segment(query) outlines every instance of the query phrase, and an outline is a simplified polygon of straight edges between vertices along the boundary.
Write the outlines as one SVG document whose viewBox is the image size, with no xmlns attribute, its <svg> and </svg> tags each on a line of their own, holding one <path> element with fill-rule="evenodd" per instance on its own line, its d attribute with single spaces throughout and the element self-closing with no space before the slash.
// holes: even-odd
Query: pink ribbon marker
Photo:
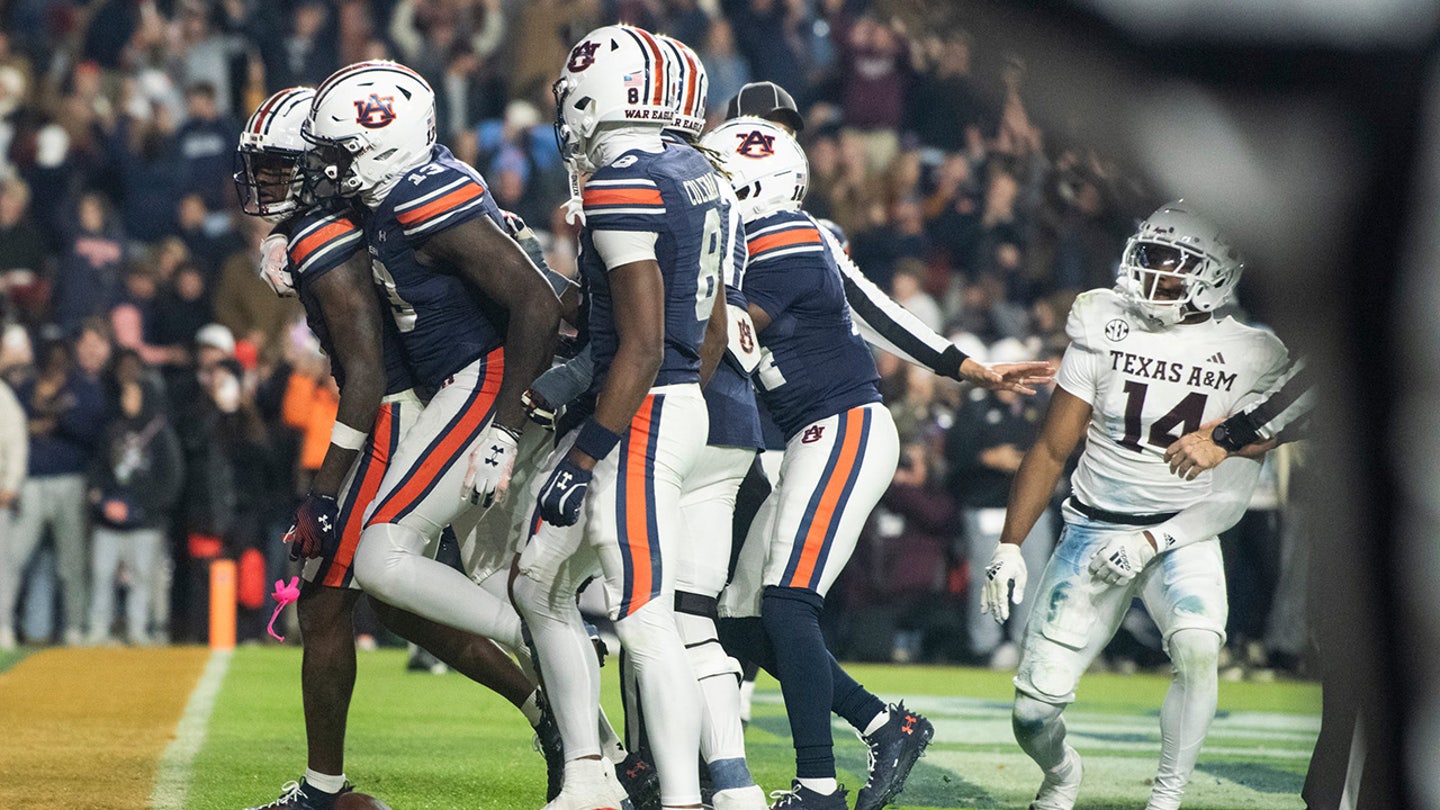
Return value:
<svg viewBox="0 0 1440 810">
<path fill-rule="evenodd" d="M 268 633 L 279 641 L 284 642 L 285 638 L 275 632 L 274 625 L 282 610 L 288 605 L 297 601 L 300 595 L 299 577 L 293 577 L 288 585 L 282 580 L 276 580 L 274 592 L 270 595 L 277 603 L 267 629 Z"/>
</svg>

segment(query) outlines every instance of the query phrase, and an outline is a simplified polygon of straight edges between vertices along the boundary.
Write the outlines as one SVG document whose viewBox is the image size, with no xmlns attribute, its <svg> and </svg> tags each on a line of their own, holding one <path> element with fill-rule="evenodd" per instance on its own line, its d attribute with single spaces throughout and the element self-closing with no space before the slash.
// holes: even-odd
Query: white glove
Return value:
<svg viewBox="0 0 1440 810">
<path fill-rule="evenodd" d="M 1011 601 L 1017 605 L 1022 603 L 1027 580 L 1027 568 L 1018 545 L 1010 543 L 999 543 L 985 569 L 986 578 L 982 599 L 982 612 L 991 614 L 998 623 L 1003 623 L 1009 618 Z"/>
<path fill-rule="evenodd" d="M 1090 572 L 1095 578 L 1112 585 L 1127 585 L 1158 553 L 1142 531 L 1113 536 L 1091 560 L 1088 567 Z"/>
<path fill-rule="evenodd" d="M 296 295 L 291 274 L 288 269 L 289 263 L 287 251 L 288 239 L 282 234 L 271 234 L 262 240 L 260 248 L 261 259 L 258 274 L 277 295 L 283 297 L 292 297 Z"/>
<path fill-rule="evenodd" d="M 492 423 L 470 454 L 468 470 L 462 485 L 461 499 L 487 508 L 505 500 L 517 451 L 517 436 L 507 428 Z"/>
</svg>

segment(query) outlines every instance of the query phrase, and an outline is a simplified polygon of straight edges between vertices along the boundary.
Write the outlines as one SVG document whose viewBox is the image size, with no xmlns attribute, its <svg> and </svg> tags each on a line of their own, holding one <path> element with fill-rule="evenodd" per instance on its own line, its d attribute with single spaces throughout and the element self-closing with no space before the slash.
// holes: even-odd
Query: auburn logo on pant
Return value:
<svg viewBox="0 0 1440 810">
<path fill-rule="evenodd" d="M 353 101 L 357 111 L 357 123 L 369 129 L 383 128 L 396 119 L 393 96 L 381 97 L 372 92 L 367 99 Z"/>
<path fill-rule="evenodd" d="M 823 439 L 824 425 L 811 425 L 806 428 L 802 436 L 802 443 L 814 443 Z"/>
</svg>

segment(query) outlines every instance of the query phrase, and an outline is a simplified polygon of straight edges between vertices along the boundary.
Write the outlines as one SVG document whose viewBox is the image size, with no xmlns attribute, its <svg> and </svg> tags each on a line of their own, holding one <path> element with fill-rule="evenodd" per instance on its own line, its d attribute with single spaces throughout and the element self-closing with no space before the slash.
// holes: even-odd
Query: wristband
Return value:
<svg viewBox="0 0 1440 810">
<path fill-rule="evenodd" d="M 941 376 L 953 379 L 959 379 L 961 366 L 968 357 L 959 347 L 952 344 L 943 351 L 937 363 L 935 372 Z"/>
<path fill-rule="evenodd" d="M 363 448 L 368 437 L 367 433 L 357 430 L 337 420 L 334 424 L 332 431 L 330 443 L 343 449 L 357 451 Z"/>
<path fill-rule="evenodd" d="M 573 447 L 599 461 L 606 457 L 621 439 L 620 435 L 606 428 L 592 418 L 584 423 Z"/>
<path fill-rule="evenodd" d="M 1258 437 L 1257 432 L 1247 414 L 1241 413 L 1230 418 L 1218 425 L 1211 433 L 1211 440 L 1218 446 L 1230 452 L 1237 452 L 1242 448 L 1257 441 Z"/>
</svg>

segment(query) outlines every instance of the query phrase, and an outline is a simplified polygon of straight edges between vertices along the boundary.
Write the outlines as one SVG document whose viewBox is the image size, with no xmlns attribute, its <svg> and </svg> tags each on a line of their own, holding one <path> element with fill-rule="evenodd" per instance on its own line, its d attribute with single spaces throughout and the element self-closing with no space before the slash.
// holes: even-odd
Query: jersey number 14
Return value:
<svg viewBox="0 0 1440 810">
<path fill-rule="evenodd" d="M 1199 392 L 1191 392 L 1169 411 L 1151 422 L 1145 443 L 1155 447 L 1165 448 L 1182 436 L 1200 428 L 1208 396 Z M 1118 444 L 1137 452 L 1143 452 L 1141 438 L 1144 427 L 1142 417 L 1149 385 L 1132 380 L 1126 382 L 1123 389 L 1127 396 L 1125 415 L 1125 436 Z M 1177 436 L 1173 431 L 1177 425 L 1181 426 L 1181 431 Z"/>
</svg>

